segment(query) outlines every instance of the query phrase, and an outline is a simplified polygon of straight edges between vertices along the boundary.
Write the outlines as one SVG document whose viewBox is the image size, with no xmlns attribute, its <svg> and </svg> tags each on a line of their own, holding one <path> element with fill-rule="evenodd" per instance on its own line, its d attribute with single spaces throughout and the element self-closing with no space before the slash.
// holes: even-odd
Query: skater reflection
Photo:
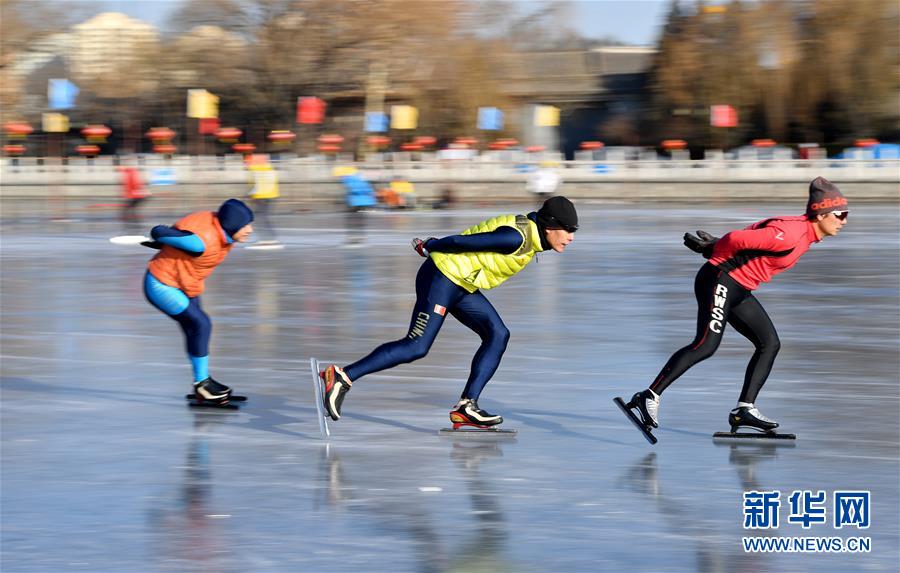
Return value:
<svg viewBox="0 0 900 573">
<path fill-rule="evenodd" d="M 503 560 L 503 554 L 508 538 L 507 524 L 499 502 L 501 498 L 494 484 L 481 471 L 482 462 L 502 457 L 503 453 L 499 442 L 473 442 L 461 439 L 453 442 L 450 456 L 460 470 L 469 495 L 472 518 L 468 520 L 473 529 L 469 538 L 459 547 L 454 548 L 449 554 L 455 556 L 451 561 L 448 571 L 488 571 L 495 572 L 511 571 L 515 569 Z"/>
<path fill-rule="evenodd" d="M 194 423 L 194 432 L 188 445 L 180 490 L 173 503 L 156 505 L 149 511 L 148 518 L 150 529 L 158 532 L 159 553 L 163 561 L 173 563 L 173 570 L 216 573 L 241 571 L 241 567 L 237 565 L 225 540 L 227 536 L 220 526 L 223 522 L 213 517 L 224 513 L 212 507 L 210 502 L 213 483 L 210 467 L 210 448 L 208 437 L 213 434 L 212 426 L 220 422 L 212 416 L 196 415 Z"/>
<path fill-rule="evenodd" d="M 696 560 L 695 569 L 698 573 L 716 573 L 727 571 L 734 573 L 764 571 L 769 569 L 765 562 L 765 554 L 745 553 L 740 550 L 740 529 L 735 530 L 734 536 L 727 535 L 728 529 L 714 517 L 709 505 L 684 502 L 662 487 L 656 453 L 652 452 L 643 457 L 625 472 L 618 481 L 618 488 L 639 494 L 641 507 L 647 509 L 654 507 L 672 536 L 695 543 Z M 747 456 L 739 454 L 730 460 L 738 468 L 738 474 L 744 484 L 754 483 L 756 461 L 765 458 L 768 454 L 755 450 Z M 756 536 L 772 535 L 767 529 L 753 532 Z M 740 500 L 740 492 L 735 499 Z"/>
<path fill-rule="evenodd" d="M 757 444 L 730 444 L 729 461 L 736 470 L 743 491 L 759 490 L 764 487 L 757 479 L 756 467 L 759 462 L 777 459 L 777 450 L 779 446 L 777 443 L 761 443 Z"/>
<path fill-rule="evenodd" d="M 330 444 L 321 450 L 319 482 L 323 495 L 317 497 L 317 505 L 324 502 L 333 514 L 346 510 L 359 513 L 368 518 L 362 525 L 370 531 L 366 534 L 394 542 L 399 539 L 410 544 L 413 548 L 417 571 L 424 573 L 438 573 L 446 570 L 447 557 L 441 546 L 431 515 L 415 496 L 410 496 L 398 486 L 394 468 L 403 467 L 404 463 L 390 463 L 381 457 L 376 461 L 364 456 L 360 459 L 347 456 L 346 461 Z M 378 468 L 390 469 L 389 474 L 379 475 Z M 347 467 L 354 467 L 356 471 L 350 471 Z M 394 556 L 395 564 L 400 557 Z M 360 524 L 354 519 L 354 525 Z"/>
</svg>

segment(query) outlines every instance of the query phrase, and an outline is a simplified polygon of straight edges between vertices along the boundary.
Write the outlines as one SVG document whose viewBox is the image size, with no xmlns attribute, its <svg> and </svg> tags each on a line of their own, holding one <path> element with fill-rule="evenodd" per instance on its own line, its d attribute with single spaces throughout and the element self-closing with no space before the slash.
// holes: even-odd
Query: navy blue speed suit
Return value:
<svg viewBox="0 0 900 573">
<path fill-rule="evenodd" d="M 496 310 L 481 291 L 471 293 L 449 280 L 429 258 L 421 266 L 416 277 L 416 300 L 407 334 L 404 338 L 383 344 L 362 359 L 344 368 L 344 372 L 353 381 L 365 375 L 417 360 L 426 355 L 437 336 L 447 312 L 480 336 L 482 342 L 472 361 L 471 370 L 462 397 L 476 400 L 496 370 L 507 345 L 509 332 Z M 480 252 L 514 253 L 522 245 L 523 237 L 515 228 L 502 226 L 492 232 L 467 235 L 455 235 L 427 241 L 425 246 L 428 251 L 447 253 Z"/>
</svg>

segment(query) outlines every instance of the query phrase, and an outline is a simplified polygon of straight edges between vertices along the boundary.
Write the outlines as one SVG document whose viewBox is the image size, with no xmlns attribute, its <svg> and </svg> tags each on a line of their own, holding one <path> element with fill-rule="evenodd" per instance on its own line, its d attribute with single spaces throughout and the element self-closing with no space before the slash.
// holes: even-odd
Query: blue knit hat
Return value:
<svg viewBox="0 0 900 573">
<path fill-rule="evenodd" d="M 224 231 L 232 238 L 237 231 L 253 221 L 254 217 L 252 210 L 246 204 L 239 200 L 232 198 L 224 202 L 220 207 L 217 213 L 217 216 Z"/>
</svg>

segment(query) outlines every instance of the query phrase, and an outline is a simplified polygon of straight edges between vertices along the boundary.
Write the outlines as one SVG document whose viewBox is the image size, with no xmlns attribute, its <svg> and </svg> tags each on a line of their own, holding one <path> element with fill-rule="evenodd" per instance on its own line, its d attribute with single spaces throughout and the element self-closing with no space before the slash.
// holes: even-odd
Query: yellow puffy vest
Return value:
<svg viewBox="0 0 900 573">
<path fill-rule="evenodd" d="M 253 187 L 249 194 L 250 198 L 255 199 L 273 199 L 279 197 L 279 190 L 277 174 L 270 164 L 258 164 L 247 167 L 250 174 L 250 182 Z"/>
<path fill-rule="evenodd" d="M 533 258 L 535 253 L 543 251 L 537 224 L 523 215 L 501 215 L 482 222 L 463 231 L 462 235 L 490 232 L 502 226 L 514 227 L 523 237 L 523 244 L 515 253 L 507 254 L 490 252 L 446 253 L 431 252 L 430 256 L 439 270 L 454 283 L 470 292 L 474 292 L 479 289 L 490 289 L 499 285 L 523 269 Z"/>
</svg>

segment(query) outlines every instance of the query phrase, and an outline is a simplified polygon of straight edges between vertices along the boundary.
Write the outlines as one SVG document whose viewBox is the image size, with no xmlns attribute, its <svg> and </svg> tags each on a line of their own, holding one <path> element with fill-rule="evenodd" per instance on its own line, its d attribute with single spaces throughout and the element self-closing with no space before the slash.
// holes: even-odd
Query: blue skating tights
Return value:
<svg viewBox="0 0 900 573">
<path fill-rule="evenodd" d="M 145 276 L 144 285 L 144 294 L 148 301 L 159 310 L 179 323 L 185 335 L 187 353 L 191 363 L 195 382 L 202 381 L 208 377 L 208 350 L 211 333 L 211 322 L 209 316 L 201 309 L 199 297 L 190 298 L 181 290 L 164 284 L 157 279 L 148 271 Z"/>
<path fill-rule="evenodd" d="M 482 342 L 472 361 L 470 375 L 461 397 L 477 399 L 497 368 L 508 343 L 509 333 L 496 310 L 479 290 L 472 294 L 453 283 L 438 270 L 432 260 L 428 259 L 421 265 L 416 278 L 416 301 L 407 335 L 402 339 L 383 344 L 362 359 L 346 367 L 344 372 L 354 381 L 365 375 L 417 360 L 425 356 L 434 342 L 448 312 L 468 328 L 479 334 Z"/>
</svg>

